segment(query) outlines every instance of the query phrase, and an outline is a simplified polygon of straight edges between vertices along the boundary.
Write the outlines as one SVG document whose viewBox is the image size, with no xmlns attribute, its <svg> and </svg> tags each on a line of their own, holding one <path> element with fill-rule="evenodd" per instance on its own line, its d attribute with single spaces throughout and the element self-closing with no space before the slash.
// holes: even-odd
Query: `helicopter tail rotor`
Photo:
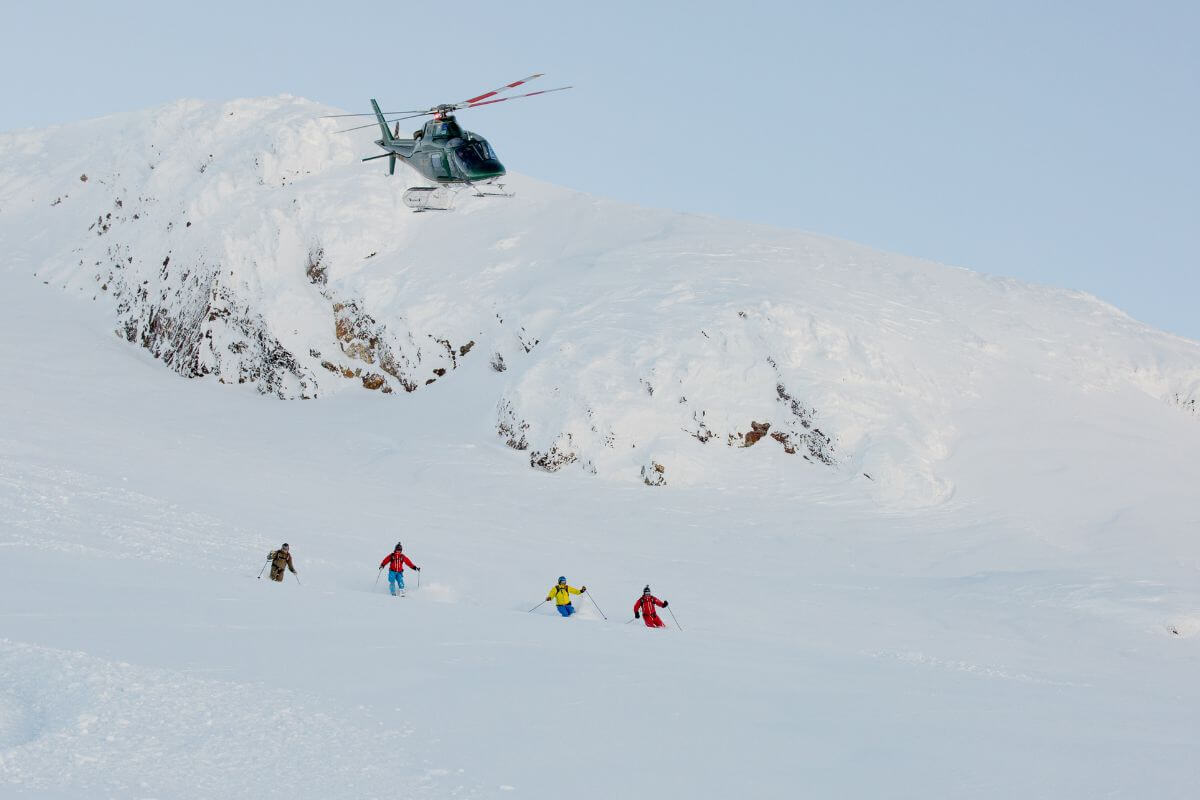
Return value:
<svg viewBox="0 0 1200 800">
<path fill-rule="evenodd" d="M 389 175 L 394 175 L 397 157 L 395 153 L 388 152 L 372 156 L 365 157 L 360 160 L 364 162 L 387 157 L 389 160 Z"/>
</svg>

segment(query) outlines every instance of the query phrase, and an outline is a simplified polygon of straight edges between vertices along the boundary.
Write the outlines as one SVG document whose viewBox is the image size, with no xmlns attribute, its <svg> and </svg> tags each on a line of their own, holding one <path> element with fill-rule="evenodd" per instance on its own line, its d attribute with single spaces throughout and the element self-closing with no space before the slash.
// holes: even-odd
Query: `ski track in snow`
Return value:
<svg viewBox="0 0 1200 800">
<path fill-rule="evenodd" d="M 270 687 L 199 679 L 176 672 L 108 662 L 83 654 L 0 640 L 0 784 L 27 790 L 77 788 L 84 796 L 202 798 L 227 797 L 346 797 L 381 798 L 394 796 L 394 775 L 404 774 L 404 796 L 466 798 L 480 796 L 463 769 L 430 763 L 412 726 L 395 727 L 323 708 L 321 700 Z"/>
<path fill-rule="evenodd" d="M 263 553 L 276 546 L 259 536 L 234 528 L 215 518 L 132 490 L 110 486 L 104 480 L 67 468 L 38 466 L 0 456 L 0 515 L 6 522 L 0 545 L 29 547 L 91 558 L 100 556 L 170 562 L 185 558 L 198 559 L 212 568 L 228 570 L 254 561 L 252 554 Z M 230 548 L 230 533 L 240 544 Z M 251 550 L 245 545 L 257 543 Z"/>
<path fill-rule="evenodd" d="M 880 651 L 864 653 L 872 658 L 893 660 L 901 663 L 967 673 L 985 678 L 1061 687 L 1088 686 L 1084 684 L 1041 677 L 1003 667 L 982 665 L 959 660 L 948 660 L 916 651 Z"/>
</svg>

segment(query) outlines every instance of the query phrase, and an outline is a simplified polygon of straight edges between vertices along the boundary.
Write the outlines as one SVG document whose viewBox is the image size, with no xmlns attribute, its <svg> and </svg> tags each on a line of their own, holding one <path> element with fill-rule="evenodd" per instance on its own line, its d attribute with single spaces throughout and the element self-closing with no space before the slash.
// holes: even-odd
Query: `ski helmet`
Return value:
<svg viewBox="0 0 1200 800">
<path fill-rule="evenodd" d="M 397 542 L 394 549 L 397 550 L 402 550 L 402 544 L 401 542 Z"/>
<path fill-rule="evenodd" d="M 282 544 L 281 549 L 285 551 L 289 549 L 289 544 L 285 542 L 285 543 Z"/>
<path fill-rule="evenodd" d="M 643 590 L 643 594 L 650 594 L 651 590 L 649 586 L 647 585 L 646 585 Z"/>
<path fill-rule="evenodd" d="M 566 583 L 566 578 L 563 576 L 559 576 L 558 581 L 558 583 Z"/>
</svg>

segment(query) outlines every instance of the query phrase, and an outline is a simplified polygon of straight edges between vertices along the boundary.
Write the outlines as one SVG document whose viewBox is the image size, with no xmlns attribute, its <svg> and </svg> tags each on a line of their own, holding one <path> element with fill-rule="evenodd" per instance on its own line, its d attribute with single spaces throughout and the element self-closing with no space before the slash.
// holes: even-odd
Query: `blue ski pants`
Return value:
<svg viewBox="0 0 1200 800">
<path fill-rule="evenodd" d="M 574 613 L 575 613 L 575 609 L 571 603 L 566 603 L 568 604 L 555 606 L 562 617 L 568 617 Z"/>
<path fill-rule="evenodd" d="M 388 574 L 389 590 L 392 595 L 396 595 L 397 589 L 401 590 L 405 589 L 404 577 L 402 571 L 395 571 L 389 570 Z"/>
</svg>

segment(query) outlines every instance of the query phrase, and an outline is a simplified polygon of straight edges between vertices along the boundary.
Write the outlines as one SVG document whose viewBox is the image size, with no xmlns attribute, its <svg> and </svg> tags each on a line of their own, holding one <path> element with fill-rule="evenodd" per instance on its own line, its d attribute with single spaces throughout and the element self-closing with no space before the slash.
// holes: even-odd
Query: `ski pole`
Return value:
<svg viewBox="0 0 1200 800">
<path fill-rule="evenodd" d="M 270 562 L 270 557 L 268 557 L 261 570 L 257 577 L 260 579 L 267 566 Z"/>
<path fill-rule="evenodd" d="M 681 631 L 683 630 L 674 614 L 672 609 L 668 606 L 668 610 L 671 615 L 677 626 Z"/>
<path fill-rule="evenodd" d="M 297 573 L 294 572 L 292 573 L 298 585 L 302 585 L 302 584 L 299 579 Z"/>
<path fill-rule="evenodd" d="M 632 618 L 625 623 L 626 625 L 634 621 L 637 618 Z"/>
<path fill-rule="evenodd" d="M 591 600 L 596 607 L 599 612 L 600 612 L 603 619 L 607 620 L 607 618 L 603 611 L 600 608 L 590 593 L 591 592 L 585 592 Z"/>
<path fill-rule="evenodd" d="M 421 570 L 417 570 L 418 575 L 417 582 L 417 588 L 420 588 L 421 576 Z"/>
<path fill-rule="evenodd" d="M 377 573 L 377 577 L 374 583 L 373 590 L 377 589 L 379 581 L 382 575 L 382 567 L 380 567 Z"/>
<path fill-rule="evenodd" d="M 528 610 L 527 613 L 531 613 L 533 611 L 538 609 L 542 605 L 549 601 L 548 599 L 544 600 L 536 606 Z"/>
</svg>

